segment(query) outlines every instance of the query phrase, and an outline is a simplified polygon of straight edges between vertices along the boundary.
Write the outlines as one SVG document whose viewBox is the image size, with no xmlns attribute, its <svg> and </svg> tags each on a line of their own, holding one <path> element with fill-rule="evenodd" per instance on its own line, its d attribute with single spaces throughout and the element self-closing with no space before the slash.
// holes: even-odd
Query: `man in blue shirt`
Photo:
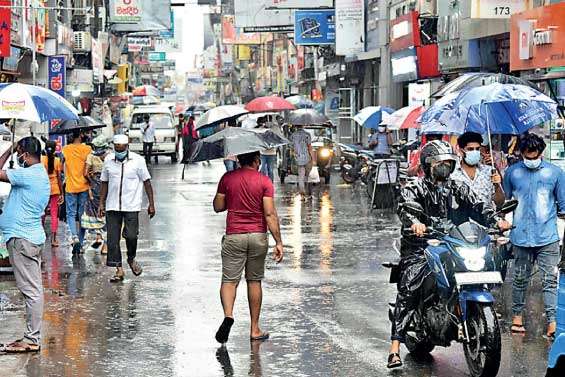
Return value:
<svg viewBox="0 0 565 377">
<path fill-rule="evenodd" d="M 559 262 L 559 237 L 557 227 L 557 213 L 565 213 L 565 179 L 563 171 L 558 167 L 541 159 L 546 145 L 542 138 L 534 134 L 525 134 L 520 143 L 520 149 L 523 160 L 511 166 L 507 171 L 504 178 L 504 190 L 507 198 L 518 198 L 519 204 L 514 214 L 513 224 L 516 228 L 510 233 L 515 257 L 513 281 L 513 317 L 511 331 L 517 333 L 525 333 L 522 316 L 525 304 L 526 290 L 530 281 L 533 265 L 536 259 L 541 273 L 544 303 L 547 325 L 547 336 L 552 337 L 555 332 L 555 318 L 557 299 L 557 266 Z"/>
<path fill-rule="evenodd" d="M 28 352 L 39 352 L 41 343 L 40 335 L 43 312 L 43 290 L 41 270 L 41 254 L 46 237 L 42 225 L 41 218 L 49 201 L 50 191 L 50 184 L 46 169 L 40 162 L 41 152 L 41 145 L 38 139 L 33 137 L 26 137 L 18 142 L 16 150 L 19 169 L 0 170 L 0 181 L 10 183 L 11 190 L 0 218 L 0 227 L 7 245 L 11 264 L 13 268 L 17 286 L 25 298 L 26 308 L 26 329 L 23 338 L 5 346 L 2 351 L 15 353 Z M 4 166 L 11 154 L 10 148 L 0 158 L 0 167 Z"/>
</svg>

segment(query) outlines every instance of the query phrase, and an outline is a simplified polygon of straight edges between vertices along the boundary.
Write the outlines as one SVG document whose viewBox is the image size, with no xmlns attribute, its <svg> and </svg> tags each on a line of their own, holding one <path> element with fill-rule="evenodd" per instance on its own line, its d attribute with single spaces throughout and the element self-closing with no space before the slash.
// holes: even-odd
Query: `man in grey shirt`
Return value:
<svg viewBox="0 0 565 377">
<path fill-rule="evenodd" d="M 315 155 L 312 148 L 310 134 L 303 129 L 302 126 L 295 126 L 295 132 L 291 135 L 290 139 L 294 152 L 296 162 L 298 166 L 298 180 L 299 190 L 302 195 L 306 194 L 305 186 L 312 167 L 315 162 Z"/>
</svg>

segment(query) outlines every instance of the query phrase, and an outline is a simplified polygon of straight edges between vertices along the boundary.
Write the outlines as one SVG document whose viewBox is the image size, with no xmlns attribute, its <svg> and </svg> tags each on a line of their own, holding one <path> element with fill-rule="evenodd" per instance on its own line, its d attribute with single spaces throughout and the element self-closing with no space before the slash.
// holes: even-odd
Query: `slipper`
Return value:
<svg viewBox="0 0 565 377">
<path fill-rule="evenodd" d="M 399 353 L 392 353 L 388 355 L 387 368 L 394 368 L 401 367 L 403 364 Z"/>
<path fill-rule="evenodd" d="M 217 332 L 215 336 L 215 338 L 219 343 L 224 344 L 228 341 L 229 336 L 231 329 L 232 326 L 234 322 L 234 319 L 229 317 L 225 317 Z"/>
<path fill-rule="evenodd" d="M 256 337 L 250 337 L 250 341 L 264 341 L 268 339 L 269 339 L 269 333 L 265 332 L 261 335 Z"/>
<path fill-rule="evenodd" d="M 511 328 L 511 332 L 515 334 L 525 334 L 526 332 L 526 330 L 523 325 L 519 324 L 512 324 Z"/>
<path fill-rule="evenodd" d="M 142 269 L 140 265 L 134 260 L 130 261 L 132 262 L 128 262 L 133 274 L 136 276 L 137 276 L 141 275 L 143 270 Z"/>
<path fill-rule="evenodd" d="M 36 344 L 32 344 L 25 342 L 21 339 L 2 347 L 0 351 L 7 353 L 24 353 L 39 352 L 41 348 L 40 346 Z"/>
<path fill-rule="evenodd" d="M 109 281 L 112 283 L 121 282 L 124 280 L 125 274 L 120 274 L 116 273 Z"/>
</svg>

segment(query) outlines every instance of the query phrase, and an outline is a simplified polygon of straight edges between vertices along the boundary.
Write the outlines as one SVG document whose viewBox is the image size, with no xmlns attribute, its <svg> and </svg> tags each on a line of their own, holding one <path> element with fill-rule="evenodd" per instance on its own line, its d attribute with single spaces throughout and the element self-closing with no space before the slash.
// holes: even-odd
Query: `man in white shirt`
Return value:
<svg viewBox="0 0 565 377">
<path fill-rule="evenodd" d="M 128 149 L 128 135 L 115 135 L 113 139 L 115 153 L 111 153 L 106 157 L 101 175 L 100 216 L 106 216 L 108 254 L 107 259 L 107 266 L 116 267 L 116 274 L 109 281 L 114 282 L 123 281 L 125 273 L 122 267 L 122 256 L 120 246 L 121 235 L 125 238 L 127 249 L 127 260 L 130 267 L 135 276 L 142 274 L 142 269 L 135 259 L 136 255 L 139 226 L 138 217 L 142 203 L 142 193 L 144 189 L 149 200 L 148 213 L 151 219 L 155 214 L 153 191 L 147 166 L 142 157 Z"/>
<path fill-rule="evenodd" d="M 150 164 L 151 156 L 152 154 L 153 144 L 155 140 L 155 127 L 154 123 L 150 119 L 149 113 L 144 116 L 144 123 L 141 128 L 143 137 L 143 154 L 145 157 L 146 164 Z"/>
</svg>

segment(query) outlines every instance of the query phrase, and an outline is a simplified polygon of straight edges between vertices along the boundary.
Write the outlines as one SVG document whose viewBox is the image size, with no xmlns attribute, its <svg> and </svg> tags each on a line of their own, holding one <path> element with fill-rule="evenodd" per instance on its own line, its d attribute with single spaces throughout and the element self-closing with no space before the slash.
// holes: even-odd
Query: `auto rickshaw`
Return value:
<svg viewBox="0 0 565 377">
<path fill-rule="evenodd" d="M 319 126 L 305 126 L 302 128 L 312 136 L 312 147 L 316 155 L 316 160 L 319 174 L 321 179 L 323 178 L 326 184 L 330 184 L 331 169 L 332 161 L 335 154 L 334 150 L 333 133 L 334 127 L 330 124 Z M 295 160 L 293 151 L 291 145 L 285 145 L 279 149 L 277 154 L 279 179 L 283 184 L 288 175 L 298 175 L 298 167 Z M 286 125 L 282 128 L 284 128 L 285 137 L 289 138 L 294 131 L 294 127 Z"/>
</svg>

